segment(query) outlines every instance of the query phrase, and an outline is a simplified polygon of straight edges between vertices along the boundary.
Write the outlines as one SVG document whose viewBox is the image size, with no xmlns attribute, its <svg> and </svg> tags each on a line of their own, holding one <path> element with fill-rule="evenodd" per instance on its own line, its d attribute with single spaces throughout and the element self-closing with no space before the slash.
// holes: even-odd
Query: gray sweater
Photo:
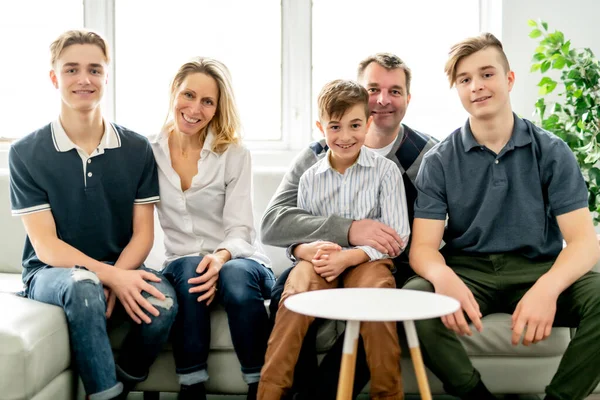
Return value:
<svg viewBox="0 0 600 400">
<path fill-rule="evenodd" d="M 286 247 L 295 243 L 306 243 L 318 240 L 325 240 L 333 242 L 345 247 L 352 246 L 348 241 L 348 233 L 353 220 L 344 218 L 334 215 L 327 217 L 315 216 L 297 207 L 298 184 L 303 173 L 319 160 L 324 157 L 327 152 L 327 148 L 324 138 L 320 141 L 312 143 L 296 157 L 290 170 L 286 173 L 275 194 L 271 200 L 261 220 L 261 239 L 264 244 L 282 247 Z M 413 183 L 416 177 L 423 155 L 438 142 L 435 138 L 413 130 L 404 124 L 403 128 L 387 157 L 396 163 L 403 175 L 407 200 L 409 219 L 412 225 L 416 195 L 416 190 Z"/>
</svg>

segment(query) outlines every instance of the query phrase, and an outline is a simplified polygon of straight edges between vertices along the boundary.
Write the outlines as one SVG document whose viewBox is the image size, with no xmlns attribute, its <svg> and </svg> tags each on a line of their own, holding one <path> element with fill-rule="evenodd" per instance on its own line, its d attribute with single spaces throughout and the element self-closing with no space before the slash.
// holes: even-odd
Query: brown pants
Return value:
<svg viewBox="0 0 600 400">
<path fill-rule="evenodd" d="M 338 287 L 340 278 L 345 288 L 396 288 L 395 281 L 390 271 L 392 264 L 391 260 L 378 260 L 349 268 L 336 280 L 328 282 L 317 274 L 311 262 L 301 261 L 293 268 L 286 282 L 279 306 L 274 327 L 269 342 L 258 390 L 258 400 L 280 399 L 292 387 L 294 370 L 304 338 L 309 327 L 315 318 L 290 311 L 284 305 L 284 300 L 291 295 L 304 292 Z M 359 329 L 364 342 L 371 378 L 371 388 L 370 399 L 404 399 L 400 370 L 400 350 L 395 322 L 362 322 Z"/>
</svg>

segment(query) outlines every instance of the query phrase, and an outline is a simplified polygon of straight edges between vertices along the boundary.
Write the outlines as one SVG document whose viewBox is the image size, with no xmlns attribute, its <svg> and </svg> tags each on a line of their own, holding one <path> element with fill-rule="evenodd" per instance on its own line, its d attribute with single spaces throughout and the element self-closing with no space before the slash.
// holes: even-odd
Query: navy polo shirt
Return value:
<svg viewBox="0 0 600 400">
<path fill-rule="evenodd" d="M 573 154 L 565 142 L 556 136 L 515 115 L 512 137 L 498 155 L 477 143 L 472 133 L 469 121 L 426 154 L 416 180 L 418 195 L 415 205 L 415 218 L 443 220 L 448 216 L 448 223 L 444 238 L 447 249 L 484 254 L 515 252 L 530 258 L 547 257 L 556 257 L 562 249 L 562 236 L 555 217 L 588 206 L 588 195 L 584 179 Z"/>
<path fill-rule="evenodd" d="M 11 209 L 14 216 L 20 216 L 51 209 L 56 226 L 58 238 L 96 260 L 114 263 L 131 239 L 133 232 L 133 204 L 155 203 L 159 200 L 157 170 L 152 150 L 146 138 L 122 127 L 105 122 L 105 132 L 99 146 L 89 155 L 72 143 L 57 120 L 12 144 L 9 155 Z M 47 266 L 39 260 L 27 236 L 23 254 L 23 281 L 28 284 L 35 272 Z"/>
</svg>

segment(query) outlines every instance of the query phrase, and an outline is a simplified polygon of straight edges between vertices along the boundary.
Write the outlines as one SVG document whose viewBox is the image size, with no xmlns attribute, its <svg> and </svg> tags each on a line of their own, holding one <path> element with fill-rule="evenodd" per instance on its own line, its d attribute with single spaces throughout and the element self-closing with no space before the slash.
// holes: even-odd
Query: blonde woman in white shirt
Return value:
<svg viewBox="0 0 600 400">
<path fill-rule="evenodd" d="M 161 201 L 157 208 L 161 225 L 165 234 L 166 259 L 163 274 L 172 284 L 177 291 L 179 310 L 172 334 L 176 369 L 181 387 L 179 399 L 206 399 L 204 383 L 208 378 L 207 361 L 210 344 L 210 304 L 216 300 L 225 306 L 234 347 L 241 365 L 243 378 L 249 386 L 248 398 L 255 398 L 270 328 L 264 302 L 270 295 L 275 278 L 269 267 L 270 261 L 260 250 L 255 240 L 251 195 L 251 161 L 249 151 L 242 146 L 238 135 L 239 121 L 228 69 L 220 61 L 197 57 L 180 67 L 172 82 L 169 115 L 161 133 L 150 140 L 158 166 Z"/>
</svg>

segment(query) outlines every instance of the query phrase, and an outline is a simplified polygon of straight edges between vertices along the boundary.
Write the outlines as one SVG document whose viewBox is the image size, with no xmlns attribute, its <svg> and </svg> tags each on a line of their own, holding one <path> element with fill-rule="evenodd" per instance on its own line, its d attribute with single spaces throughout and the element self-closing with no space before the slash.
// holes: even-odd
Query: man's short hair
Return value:
<svg viewBox="0 0 600 400">
<path fill-rule="evenodd" d="M 452 46 L 449 54 L 449 58 L 446 63 L 445 68 L 445 72 L 448 78 L 451 87 L 453 87 L 455 83 L 457 73 L 456 68 L 458 64 L 463 58 L 485 49 L 489 47 L 493 47 L 497 49 L 499 54 L 501 63 L 506 72 L 510 71 L 509 63 L 501 42 L 491 33 L 483 33 L 478 36 L 468 38 Z"/>
<path fill-rule="evenodd" d="M 412 73 L 409 67 L 404 63 L 402 59 L 395 55 L 390 53 L 377 53 L 366 58 L 362 61 L 359 64 L 357 75 L 359 81 L 362 79 L 364 72 L 370 63 L 374 62 L 378 64 L 382 67 L 388 70 L 399 69 L 404 70 L 406 79 L 406 90 L 407 94 L 410 94 L 410 88 L 412 76 Z"/>
<path fill-rule="evenodd" d="M 110 64 L 110 58 L 108 45 L 105 39 L 97 33 L 86 30 L 70 30 L 63 33 L 55 40 L 54 40 L 50 46 L 51 58 L 51 64 L 53 67 L 55 63 L 64 49 L 72 45 L 79 44 L 89 44 L 98 46 L 103 53 L 106 63 Z"/>
<path fill-rule="evenodd" d="M 369 95 L 366 89 L 355 81 L 338 79 L 327 83 L 321 90 L 318 97 L 318 104 L 319 120 L 323 120 L 326 117 L 330 119 L 342 118 L 345 113 L 351 108 L 357 105 L 363 105 L 365 112 L 365 116 L 368 120 L 370 113 L 368 104 L 369 100 Z"/>
</svg>

